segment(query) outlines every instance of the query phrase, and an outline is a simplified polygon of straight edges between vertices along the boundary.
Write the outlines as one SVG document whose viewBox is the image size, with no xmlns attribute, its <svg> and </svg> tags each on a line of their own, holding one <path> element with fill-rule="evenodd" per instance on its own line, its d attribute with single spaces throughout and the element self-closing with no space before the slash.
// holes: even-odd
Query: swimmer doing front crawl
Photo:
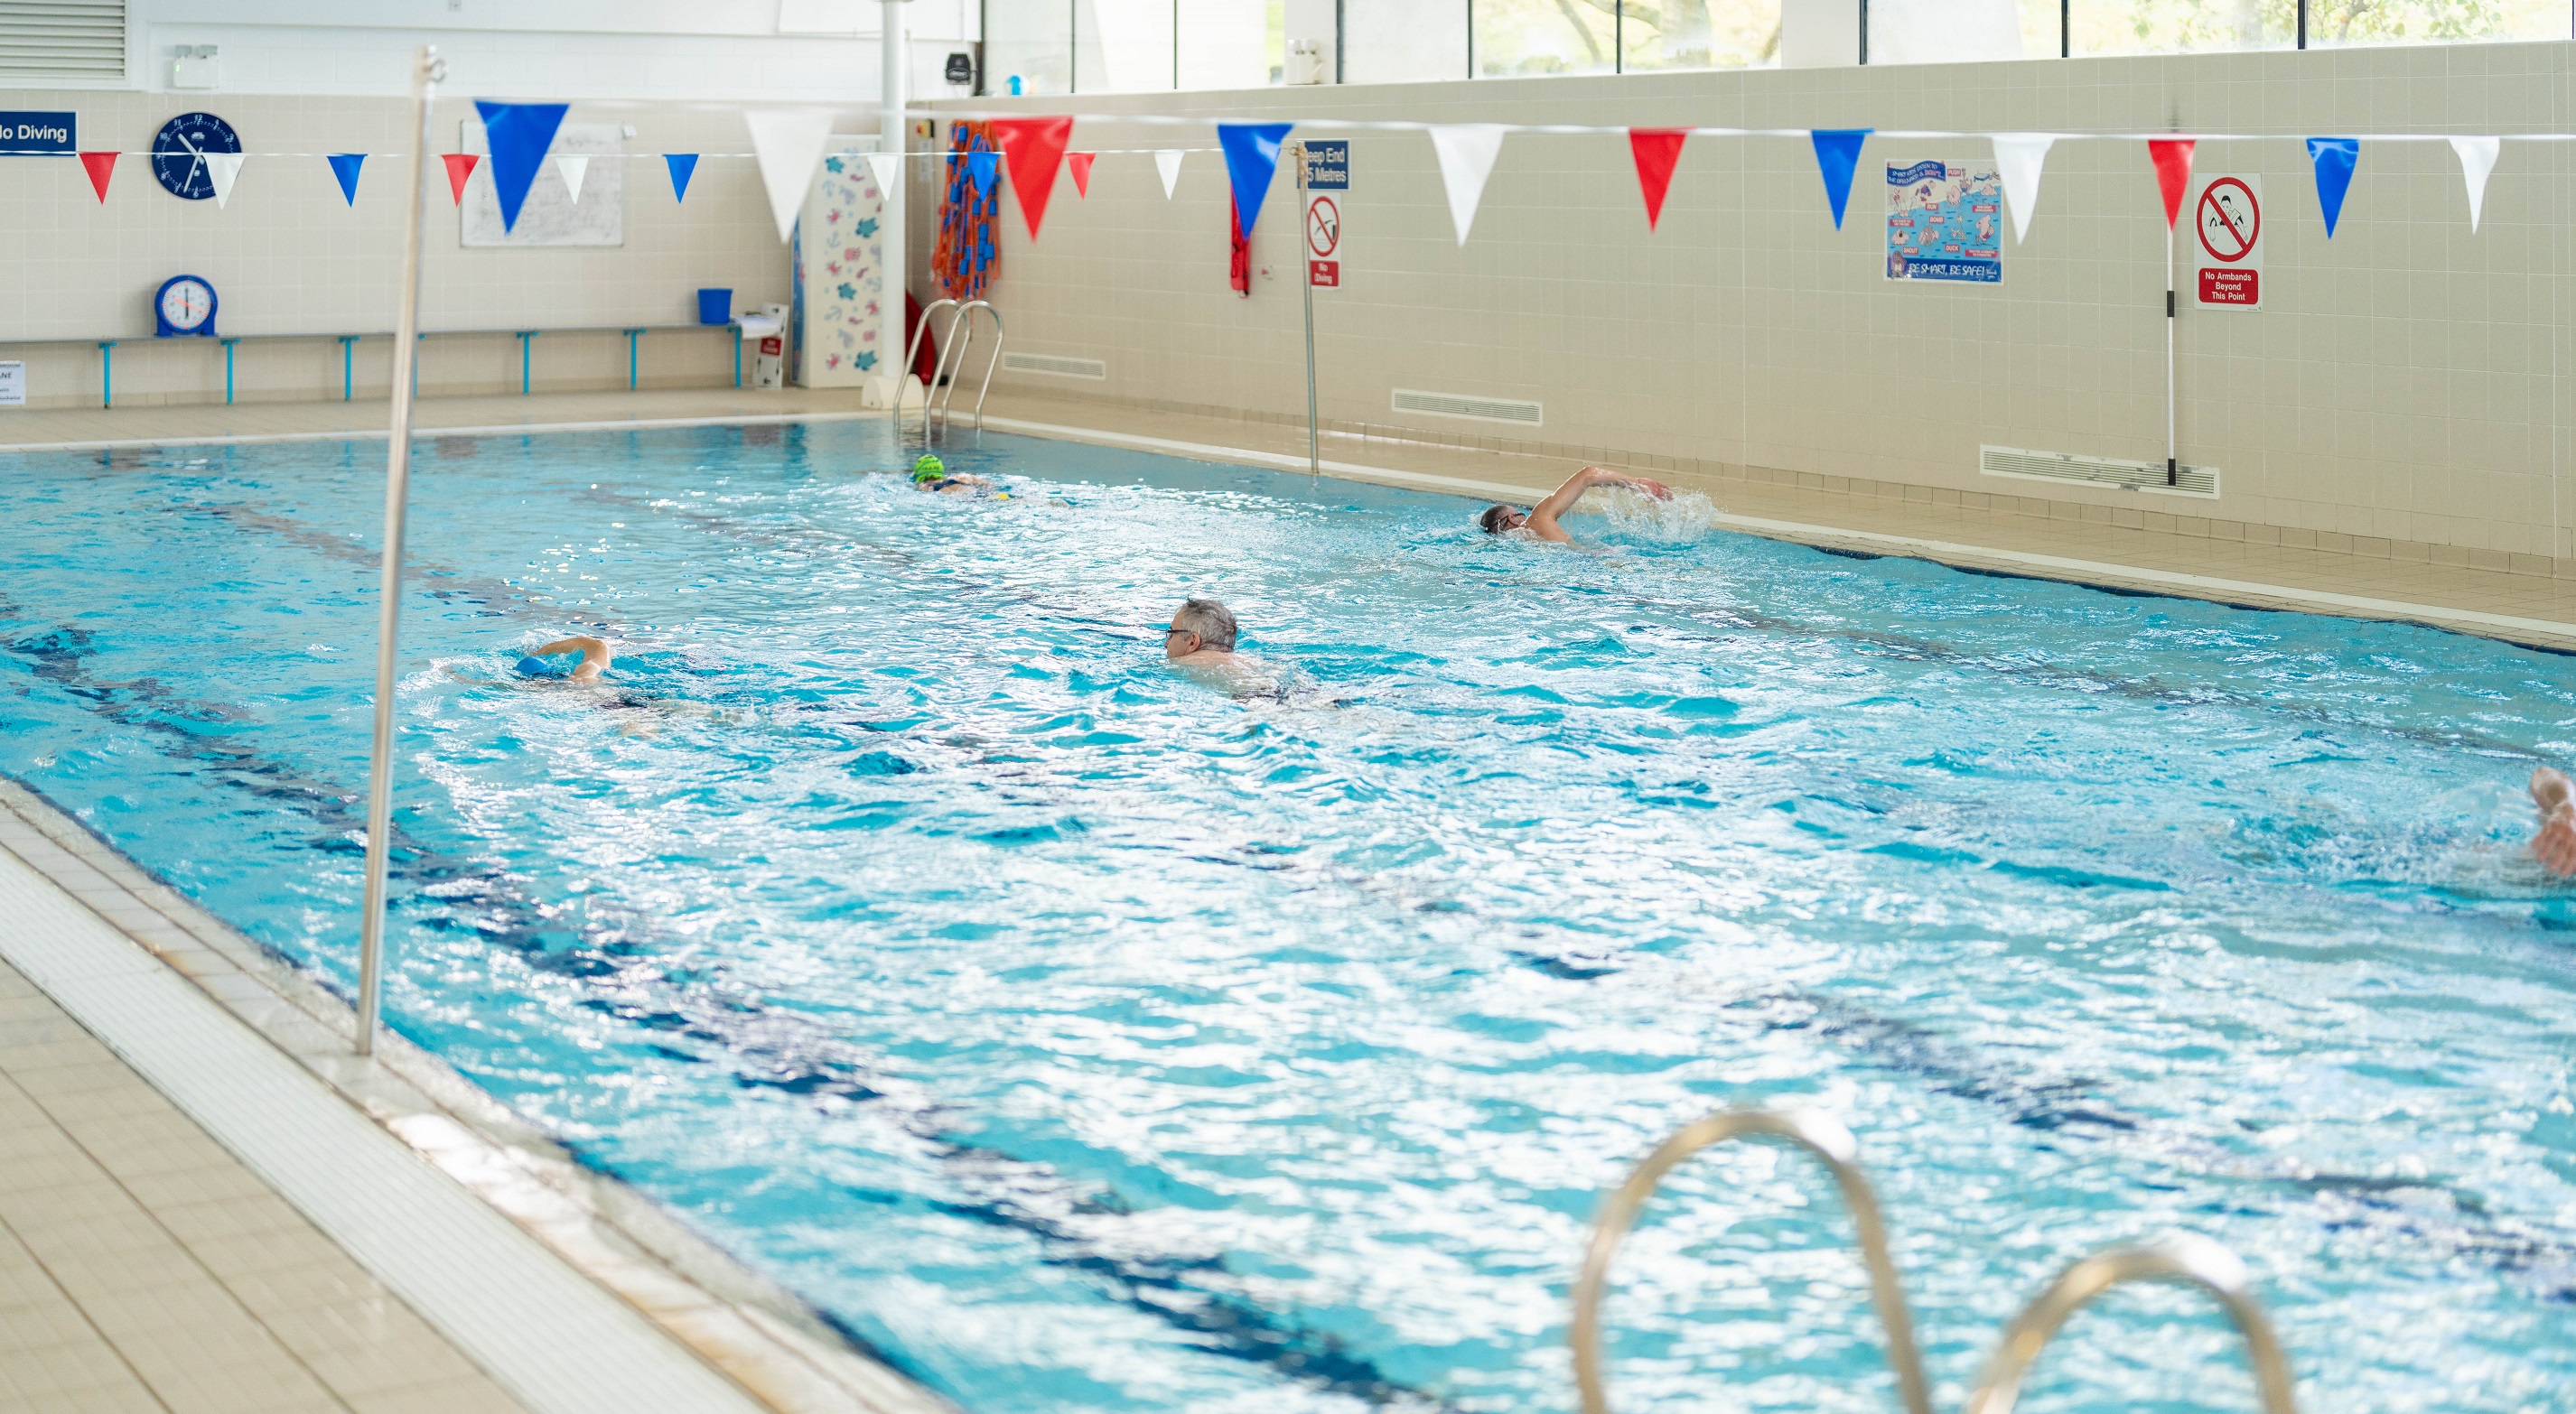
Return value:
<svg viewBox="0 0 2576 1414">
<path fill-rule="evenodd" d="M 2562 878 L 2576 876 L 2576 792 L 2572 792 L 2569 777 L 2552 767 L 2537 768 L 2529 781 L 2529 791 L 2541 814 L 2540 825 L 2530 847 L 2533 857 L 2549 872 Z"/>
<path fill-rule="evenodd" d="M 1658 500 L 1670 500 L 1673 494 L 1666 484 L 1648 478 L 1632 476 L 1597 466 L 1586 466 L 1571 476 L 1544 499 L 1525 511 L 1503 503 L 1490 506 L 1479 517 L 1480 528 L 1487 534 L 1501 535 L 1520 532 L 1539 540 L 1569 544 L 1574 540 L 1560 525 L 1557 518 L 1571 510 L 1586 491 L 1597 486 L 1616 486 L 1630 488 Z"/>
<path fill-rule="evenodd" d="M 611 650 L 603 640 L 589 636 L 574 636 L 543 644 L 519 658 L 514 670 L 520 677 L 566 679 L 575 682 L 586 683 L 599 681 L 612 662 Z M 580 661 L 568 670 L 547 660 L 557 654 L 580 652 Z"/>
</svg>

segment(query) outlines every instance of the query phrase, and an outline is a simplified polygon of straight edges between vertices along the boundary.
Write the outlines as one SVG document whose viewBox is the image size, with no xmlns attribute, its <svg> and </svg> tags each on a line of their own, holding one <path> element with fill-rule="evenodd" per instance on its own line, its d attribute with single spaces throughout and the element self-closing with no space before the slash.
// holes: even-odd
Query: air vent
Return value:
<svg viewBox="0 0 2576 1414">
<path fill-rule="evenodd" d="M 31 86 L 42 80 L 118 81 L 126 77 L 126 0 L 0 0 L 0 84 Z"/>
<path fill-rule="evenodd" d="M 2218 468 L 2179 466 L 2175 485 L 2166 485 L 2166 470 L 2163 462 L 2138 462 L 1986 446 L 1981 448 L 1980 470 L 1982 475 L 2075 483 L 2153 493 L 2216 499 L 2220 493 Z"/>
<path fill-rule="evenodd" d="M 1398 389 L 1392 390 L 1391 405 L 1395 411 L 1535 427 L 1543 424 L 1543 408 L 1539 402 Z"/>
<path fill-rule="evenodd" d="M 1008 371 L 1097 380 L 1107 379 L 1107 367 L 1103 360 L 1008 351 L 1001 356 L 1001 368 Z"/>
</svg>

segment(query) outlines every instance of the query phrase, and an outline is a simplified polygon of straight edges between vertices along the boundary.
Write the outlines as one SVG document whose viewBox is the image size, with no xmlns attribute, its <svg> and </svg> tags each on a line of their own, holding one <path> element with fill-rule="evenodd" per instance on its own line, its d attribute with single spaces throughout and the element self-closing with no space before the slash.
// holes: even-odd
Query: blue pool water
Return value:
<svg viewBox="0 0 2576 1414">
<path fill-rule="evenodd" d="M 418 474 L 401 702 L 392 1022 L 973 1411 L 1567 1409 L 1566 1292 L 1597 1196 L 1674 1126 L 1727 1102 L 1813 1104 L 1848 1122 L 1879 1182 L 1945 1408 L 1972 1382 L 2002 1321 L 2056 1268 L 2102 1244 L 2192 1230 L 2247 1258 L 2318 1410 L 2519 1410 L 2576 1404 L 2576 913 L 2521 854 L 2532 765 L 2576 759 L 2576 661 L 2425 630 L 2103 593 L 1655 525 L 1577 521 L 1603 555 L 1489 541 L 1460 500 L 995 436 L 950 461 L 1019 482 L 1006 502 L 918 495 L 878 424 L 425 442 Z M 310 444 L 0 459 L 0 764 L 256 938 L 343 980 L 355 949 L 382 446 Z M 1801 1163 L 1755 1147 L 1686 1168 L 1629 1245 L 1609 1312 L 1622 1409 L 1883 1410 L 1890 1387 L 1838 1204 Z M 2031 1386 L 2030 1410 L 2250 1407 L 2251 1383 L 2222 1327 L 2180 1294 L 2143 1292 L 2080 1317 Z M 1159 627 L 1187 593 L 1228 600 L 1285 693 L 1238 702 L 1164 666 Z M 518 685 L 504 675 L 523 645 L 587 629 L 629 645 L 607 688 Z"/>
</svg>

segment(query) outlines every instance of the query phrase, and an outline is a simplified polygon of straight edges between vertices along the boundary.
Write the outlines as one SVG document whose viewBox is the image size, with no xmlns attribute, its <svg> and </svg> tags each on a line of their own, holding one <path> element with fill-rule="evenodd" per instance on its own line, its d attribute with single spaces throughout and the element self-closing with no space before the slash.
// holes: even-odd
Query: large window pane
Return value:
<svg viewBox="0 0 2576 1414">
<path fill-rule="evenodd" d="M 1075 72 L 1080 93 L 1168 91 L 1175 86 L 1174 35 L 1175 7 L 1167 0 L 1079 0 L 1076 16 Z"/>
<path fill-rule="evenodd" d="M 1429 82 L 1467 78 L 1467 0 L 1342 0 L 1342 79 L 1349 83 Z"/>
<path fill-rule="evenodd" d="M 985 78 L 988 93 L 1007 95 L 1015 90 L 1028 94 L 1060 94 L 1072 91 L 1072 70 L 1074 5 L 1071 0 L 985 0 L 986 47 Z"/>
<path fill-rule="evenodd" d="M 1777 64 L 1781 21 L 1781 0 L 1627 0 L 1621 30 L 1623 69 L 1630 71 L 1676 68 L 1738 68 Z"/>
<path fill-rule="evenodd" d="M 2483 40 L 2562 40 L 2570 38 L 2569 0 L 2310 0 L 2309 41 L 2311 47 Z"/>
<path fill-rule="evenodd" d="M 1194 90 L 1264 87 L 1276 81 L 1272 75 L 1284 57 L 1271 54 L 1273 0 L 1186 0 L 1178 7 L 1178 64 L 1180 88 Z"/>
<path fill-rule="evenodd" d="M 1610 72 L 1617 66 L 1614 54 L 1615 0 L 1472 0 L 1473 48 L 1477 76 L 1486 77 Z"/>
<path fill-rule="evenodd" d="M 2296 0 L 2072 0 L 2070 28 L 2073 54 L 2090 55 L 2286 48 L 2296 43 Z M 2367 5 L 2382 0 L 2356 0 Z"/>
</svg>

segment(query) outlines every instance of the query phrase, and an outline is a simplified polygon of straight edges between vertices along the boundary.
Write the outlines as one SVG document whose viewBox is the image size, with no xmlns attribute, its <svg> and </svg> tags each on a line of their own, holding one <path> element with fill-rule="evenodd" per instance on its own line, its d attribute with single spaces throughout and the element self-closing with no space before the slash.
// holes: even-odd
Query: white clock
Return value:
<svg viewBox="0 0 2576 1414">
<path fill-rule="evenodd" d="M 156 295 L 157 336 L 214 336 L 217 297 L 210 283 L 194 275 L 179 275 L 165 281 Z"/>
</svg>

